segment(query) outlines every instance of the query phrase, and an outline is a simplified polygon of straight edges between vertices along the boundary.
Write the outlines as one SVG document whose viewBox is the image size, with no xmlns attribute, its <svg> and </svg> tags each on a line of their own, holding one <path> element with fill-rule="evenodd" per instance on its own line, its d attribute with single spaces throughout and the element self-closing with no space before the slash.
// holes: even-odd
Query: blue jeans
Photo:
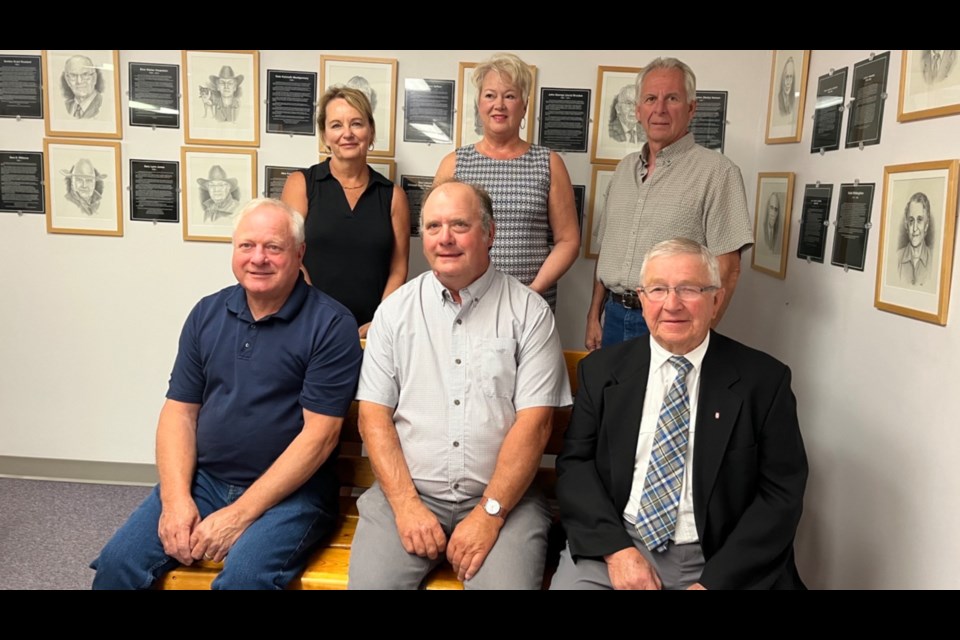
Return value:
<svg viewBox="0 0 960 640">
<path fill-rule="evenodd" d="M 608 297 L 604 307 L 604 313 L 601 346 L 606 347 L 621 343 L 627 340 L 648 335 L 649 331 L 640 309 L 627 309 L 621 304 L 613 301 Z"/>
<path fill-rule="evenodd" d="M 305 566 L 310 548 L 331 530 L 335 521 L 337 504 L 323 505 L 319 492 L 308 483 L 262 515 L 243 532 L 226 556 L 223 569 L 212 583 L 213 589 L 283 589 Z M 178 562 L 164 552 L 157 532 L 162 508 L 158 485 L 151 494 L 134 512 L 128 520 L 114 535 L 91 565 L 96 572 L 93 583 L 93 589 L 148 589 L 163 574 L 178 566 Z M 192 491 L 201 519 L 232 503 L 243 494 L 246 488 L 224 483 L 199 469 L 195 475 Z"/>
</svg>

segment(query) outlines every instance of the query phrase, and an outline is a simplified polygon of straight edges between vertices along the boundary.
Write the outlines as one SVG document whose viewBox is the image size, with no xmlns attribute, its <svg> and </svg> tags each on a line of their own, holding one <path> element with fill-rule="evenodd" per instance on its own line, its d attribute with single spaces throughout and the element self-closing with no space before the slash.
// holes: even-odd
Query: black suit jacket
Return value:
<svg viewBox="0 0 960 640">
<path fill-rule="evenodd" d="M 706 563 L 700 581 L 706 588 L 804 588 L 794 562 L 793 542 L 801 513 L 807 474 L 807 463 L 787 367 L 774 358 L 713 332 L 701 369 L 693 463 L 693 495 L 696 526 Z M 581 361 L 578 372 L 579 388 L 562 452 L 557 461 L 558 478 L 557 491 L 563 521 L 573 557 L 600 557 L 633 545 L 621 518 L 632 487 L 637 442 L 650 362 L 650 338 L 644 337 L 594 352 Z"/>
</svg>

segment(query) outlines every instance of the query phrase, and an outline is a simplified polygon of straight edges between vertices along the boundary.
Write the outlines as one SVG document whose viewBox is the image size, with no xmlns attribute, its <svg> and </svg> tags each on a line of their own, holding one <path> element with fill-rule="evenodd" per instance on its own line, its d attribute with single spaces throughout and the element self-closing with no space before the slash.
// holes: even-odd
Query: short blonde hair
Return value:
<svg viewBox="0 0 960 640">
<path fill-rule="evenodd" d="M 529 95 L 533 87 L 533 74 L 528 65 L 516 55 L 511 53 L 497 53 L 478 65 L 473 72 L 472 81 L 476 88 L 476 102 L 479 102 L 480 93 L 485 76 L 491 71 L 495 71 L 506 78 L 519 89 L 524 105 L 528 104 Z"/>
<path fill-rule="evenodd" d="M 343 99 L 366 118 L 371 130 L 371 136 L 370 143 L 374 143 L 376 135 L 374 118 L 371 105 L 365 93 L 359 89 L 339 85 L 328 88 L 319 101 L 317 112 L 317 123 L 321 131 L 321 141 L 323 136 L 329 103 L 336 99 Z"/>
</svg>

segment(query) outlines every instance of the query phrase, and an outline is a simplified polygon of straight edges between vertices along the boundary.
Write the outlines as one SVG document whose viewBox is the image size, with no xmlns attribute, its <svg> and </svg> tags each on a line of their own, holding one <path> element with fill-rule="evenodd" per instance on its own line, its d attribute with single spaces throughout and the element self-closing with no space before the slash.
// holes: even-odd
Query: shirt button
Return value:
<svg viewBox="0 0 960 640">
<path fill-rule="evenodd" d="M 462 325 L 462 319 L 457 319 L 455 324 Z"/>
<path fill-rule="evenodd" d="M 250 329 L 254 329 L 256 328 L 256 324 L 255 323 L 251 323 L 249 326 Z"/>
<path fill-rule="evenodd" d="M 457 358 L 456 360 L 455 358 L 455 363 L 458 365 L 462 364 L 461 363 L 461 359 Z"/>
<path fill-rule="evenodd" d="M 246 349 L 250 348 L 250 343 L 245 343 L 244 346 L 245 350 Z"/>
<path fill-rule="evenodd" d="M 455 483 L 453 486 L 454 490 L 459 489 L 460 486 L 459 483 Z"/>
<path fill-rule="evenodd" d="M 459 447 L 459 443 L 458 441 L 454 441 L 453 444 L 454 447 Z"/>
<path fill-rule="evenodd" d="M 455 406 L 459 406 L 460 404 L 460 400 L 455 398 L 454 403 Z"/>
</svg>

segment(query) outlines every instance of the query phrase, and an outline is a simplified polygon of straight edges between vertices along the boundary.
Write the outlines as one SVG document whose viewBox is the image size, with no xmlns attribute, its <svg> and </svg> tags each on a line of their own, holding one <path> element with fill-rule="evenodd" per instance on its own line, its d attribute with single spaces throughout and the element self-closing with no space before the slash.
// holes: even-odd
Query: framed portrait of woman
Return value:
<svg viewBox="0 0 960 640">
<path fill-rule="evenodd" d="M 483 136 L 483 126 L 479 116 L 477 101 L 477 91 L 473 83 L 473 72 L 479 63 L 473 62 L 460 62 L 459 66 L 457 90 L 457 104 L 455 134 L 455 144 L 457 148 L 474 144 L 481 140 Z M 520 137 L 528 143 L 533 141 L 533 124 L 535 117 L 537 70 L 536 65 L 528 65 L 534 80 L 528 98 L 527 111 L 520 130 Z"/>
<path fill-rule="evenodd" d="M 599 66 L 598 73 L 591 155 L 591 162 L 616 164 L 628 154 L 641 149 L 646 140 L 646 133 L 637 120 L 636 107 L 636 82 L 643 69 L 639 67 L 627 67 Z"/>
<path fill-rule="evenodd" d="M 940 325 L 946 325 L 952 272 L 958 189 L 958 159 L 887 166 L 884 170 L 884 182 L 875 295 L 875 308 Z"/>
<path fill-rule="evenodd" d="M 47 232 L 54 233 L 113 236 L 123 236 L 123 222 L 121 192 L 121 151 L 119 142 L 85 140 L 43 139 L 46 182 L 45 188 Z"/>
<path fill-rule="evenodd" d="M 754 226 L 755 234 L 751 266 L 756 270 L 779 279 L 785 279 L 790 231 L 791 210 L 792 204 L 795 174 L 791 172 L 768 172 L 758 174 L 757 195 Z"/>
<path fill-rule="evenodd" d="M 260 103 L 259 80 L 259 50 L 183 50 L 182 55 L 182 84 L 184 96 L 185 130 L 184 137 L 186 144 L 204 144 L 226 146 L 259 146 Z"/>
<path fill-rule="evenodd" d="M 960 113 L 960 54 L 959 50 L 902 50 L 900 90 L 897 120 L 901 122 L 951 115 Z"/>
<path fill-rule="evenodd" d="M 398 63 L 396 59 L 331 56 L 320 56 L 321 76 L 321 95 L 332 86 L 341 85 L 357 89 L 364 93 L 370 102 L 376 126 L 376 139 L 368 151 L 368 156 L 394 157 L 395 151 Z M 319 140 L 321 153 L 325 152 L 321 124 L 321 133 Z"/>
<path fill-rule="evenodd" d="M 121 138 L 119 54 L 118 50 L 42 50 L 43 75 L 47 89 L 43 92 L 46 136 L 117 139 Z"/>
<path fill-rule="evenodd" d="M 794 143 L 800 141 L 802 133 L 804 108 L 810 56 L 810 50 L 773 50 L 765 139 L 766 144 Z"/>
</svg>

